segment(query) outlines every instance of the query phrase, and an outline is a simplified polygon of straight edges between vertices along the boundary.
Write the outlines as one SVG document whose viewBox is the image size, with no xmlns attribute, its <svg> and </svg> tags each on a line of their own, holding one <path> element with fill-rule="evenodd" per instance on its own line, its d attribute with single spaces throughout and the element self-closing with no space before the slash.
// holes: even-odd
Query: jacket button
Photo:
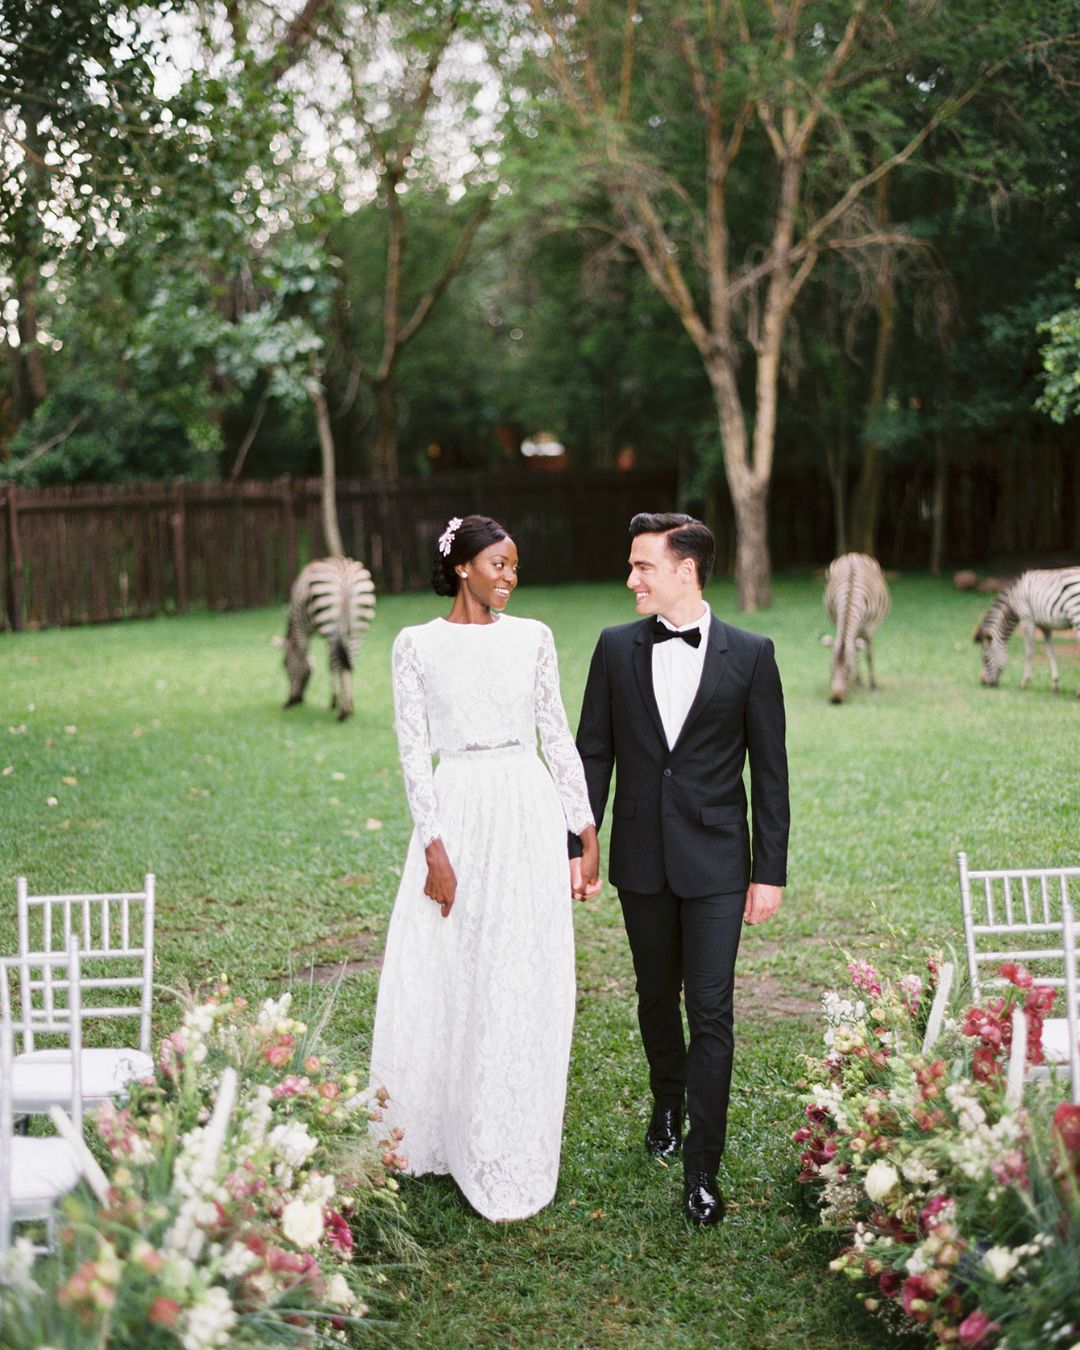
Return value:
<svg viewBox="0 0 1080 1350">
<path fill-rule="evenodd" d="M 669 768 L 664 768 L 664 777 L 672 777 L 672 770 Z"/>
</svg>

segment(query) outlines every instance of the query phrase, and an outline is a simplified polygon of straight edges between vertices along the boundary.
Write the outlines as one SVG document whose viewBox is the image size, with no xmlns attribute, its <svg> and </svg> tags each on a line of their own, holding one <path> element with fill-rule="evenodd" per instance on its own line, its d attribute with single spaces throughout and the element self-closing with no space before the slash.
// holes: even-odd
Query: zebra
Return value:
<svg viewBox="0 0 1080 1350">
<path fill-rule="evenodd" d="M 1034 650 L 1034 631 L 1037 627 L 1044 636 L 1051 672 L 1053 693 L 1059 691 L 1059 676 L 1050 632 L 1071 627 L 1080 639 L 1080 566 L 1053 570 L 1028 570 L 998 594 L 981 619 L 973 635 L 973 640 L 982 646 L 981 683 L 985 686 L 996 686 L 1006 663 L 1008 639 L 1019 624 L 1025 637 L 1025 663 L 1020 688 L 1026 688 L 1030 682 Z"/>
<path fill-rule="evenodd" d="M 825 640 L 832 648 L 830 701 L 837 704 L 843 701 L 853 674 L 858 686 L 857 650 L 865 650 L 870 689 L 876 689 L 872 661 L 871 637 L 888 612 L 890 604 L 889 591 L 880 567 L 875 559 L 863 553 L 846 553 L 832 562 L 827 570 L 824 603 L 827 615 L 836 626 L 835 638 Z"/>
<path fill-rule="evenodd" d="M 337 707 L 339 721 L 347 718 L 353 711 L 351 677 L 363 634 L 373 618 L 375 609 L 375 588 L 370 573 L 361 563 L 348 558 L 329 557 L 306 564 L 291 587 L 284 662 L 290 687 L 285 709 L 300 703 L 313 668 L 306 650 L 311 633 L 317 630 L 328 641 L 332 690 L 331 708 Z"/>
</svg>

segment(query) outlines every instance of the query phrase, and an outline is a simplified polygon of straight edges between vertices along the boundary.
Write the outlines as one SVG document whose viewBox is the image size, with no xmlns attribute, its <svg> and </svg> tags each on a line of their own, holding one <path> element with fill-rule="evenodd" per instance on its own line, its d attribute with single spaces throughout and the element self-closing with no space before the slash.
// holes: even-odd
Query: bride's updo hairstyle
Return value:
<svg viewBox="0 0 1080 1350">
<path fill-rule="evenodd" d="M 432 576 L 432 585 L 437 595 L 448 597 L 456 596 L 461 580 L 454 569 L 469 561 L 492 544 L 508 537 L 508 532 L 492 518 L 471 513 L 464 518 L 452 517 L 439 539 Z"/>
</svg>

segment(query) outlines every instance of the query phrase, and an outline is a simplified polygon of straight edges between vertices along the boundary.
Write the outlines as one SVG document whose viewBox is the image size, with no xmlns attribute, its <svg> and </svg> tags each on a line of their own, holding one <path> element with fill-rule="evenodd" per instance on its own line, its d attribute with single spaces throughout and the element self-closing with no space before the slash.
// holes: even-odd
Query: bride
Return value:
<svg viewBox="0 0 1080 1350">
<path fill-rule="evenodd" d="M 583 838 L 582 878 L 574 899 L 597 890 L 598 846 L 584 778 L 562 704 L 552 634 L 541 622 L 502 614 L 517 581 L 517 549 L 505 530 L 487 516 L 452 518 L 439 540 L 432 586 L 454 601 L 447 616 L 400 631 L 393 648 L 393 682 L 397 735 L 414 830 L 390 924 L 375 1018 L 370 1080 L 390 1094 L 382 1126 L 401 1127 L 411 1173 L 450 1173 L 476 1211 L 491 1220 L 521 1219 L 535 1213 L 552 1200 L 557 1178 L 575 993 L 568 830 Z M 537 755 L 538 730 L 545 760 Z"/>
</svg>

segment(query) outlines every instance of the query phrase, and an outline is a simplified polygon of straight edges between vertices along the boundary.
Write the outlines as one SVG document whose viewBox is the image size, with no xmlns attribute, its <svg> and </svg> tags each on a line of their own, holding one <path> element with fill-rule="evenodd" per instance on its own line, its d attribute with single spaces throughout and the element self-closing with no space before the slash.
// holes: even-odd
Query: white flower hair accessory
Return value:
<svg viewBox="0 0 1080 1350">
<path fill-rule="evenodd" d="M 463 522 L 462 518 L 452 517 L 449 521 L 446 529 L 438 539 L 438 549 L 441 555 L 448 556 L 451 550 L 456 533 Z"/>
</svg>

